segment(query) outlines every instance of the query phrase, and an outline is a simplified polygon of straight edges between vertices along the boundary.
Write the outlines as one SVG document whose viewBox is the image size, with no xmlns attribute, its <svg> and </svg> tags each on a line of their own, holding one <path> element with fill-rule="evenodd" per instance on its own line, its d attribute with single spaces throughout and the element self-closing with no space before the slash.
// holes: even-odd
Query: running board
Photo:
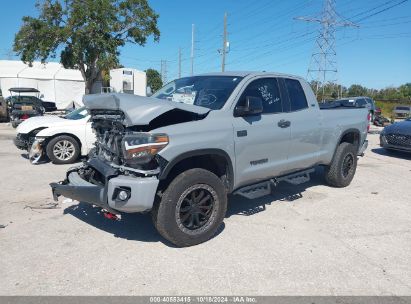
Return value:
<svg viewBox="0 0 411 304">
<path fill-rule="evenodd" d="M 237 194 L 247 198 L 248 199 L 253 199 L 265 196 L 271 194 L 271 181 L 266 181 L 257 184 L 249 185 L 251 186 L 246 186 L 234 192 L 234 194 Z"/>
<path fill-rule="evenodd" d="M 274 179 L 276 182 L 277 183 L 284 181 L 294 185 L 296 185 L 304 183 L 310 181 L 310 174 L 314 172 L 316 170 L 312 168 L 313 169 L 310 169 L 298 172 L 288 175 Z"/>
<path fill-rule="evenodd" d="M 278 183 L 282 181 L 295 185 L 301 184 L 310 181 L 310 174 L 316 170 L 312 168 L 307 170 L 301 171 L 287 175 L 276 178 L 270 179 L 270 180 L 251 185 L 243 187 L 234 192 L 233 194 L 237 194 L 247 198 L 248 199 L 254 199 L 265 196 L 271 194 L 271 190 L 273 186 L 277 186 Z"/>
</svg>

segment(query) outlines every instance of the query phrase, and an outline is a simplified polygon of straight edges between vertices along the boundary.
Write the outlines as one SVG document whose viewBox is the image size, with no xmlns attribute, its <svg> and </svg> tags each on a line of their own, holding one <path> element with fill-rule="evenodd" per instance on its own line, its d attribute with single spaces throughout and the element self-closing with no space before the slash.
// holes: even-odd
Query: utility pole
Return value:
<svg viewBox="0 0 411 304">
<path fill-rule="evenodd" d="M 225 13 L 224 16 L 224 22 L 223 39 L 223 47 L 221 52 L 222 58 L 222 63 L 221 68 L 223 73 L 225 70 L 225 64 L 227 49 L 227 13 Z"/>
<path fill-rule="evenodd" d="M 7 60 L 12 60 L 13 58 L 14 53 L 13 53 L 12 49 L 10 49 L 4 54 L 7 56 Z"/>
<path fill-rule="evenodd" d="M 322 92 L 322 100 L 324 103 L 325 93 L 325 88 L 327 84 L 336 87 L 338 93 L 338 73 L 337 64 L 336 41 L 335 35 L 337 27 L 360 27 L 346 19 L 342 19 L 336 12 L 336 0 L 324 0 L 322 13 L 317 17 L 298 17 L 293 19 L 309 22 L 314 22 L 318 23 L 322 26 L 319 31 L 319 35 L 316 40 L 316 48 L 312 54 L 309 67 L 307 71 L 307 79 L 309 82 L 314 81 L 316 85 L 315 92 L 317 99 L 321 88 Z"/>
<path fill-rule="evenodd" d="M 194 36 L 195 26 L 196 25 L 192 24 L 192 33 L 191 50 L 191 76 L 193 76 L 194 68 Z"/>
<path fill-rule="evenodd" d="M 161 60 L 161 76 L 163 84 L 166 84 L 167 82 L 167 60 Z"/>
<path fill-rule="evenodd" d="M 182 56 L 181 47 L 179 48 L 178 61 L 178 78 L 181 78 L 181 58 Z"/>
</svg>

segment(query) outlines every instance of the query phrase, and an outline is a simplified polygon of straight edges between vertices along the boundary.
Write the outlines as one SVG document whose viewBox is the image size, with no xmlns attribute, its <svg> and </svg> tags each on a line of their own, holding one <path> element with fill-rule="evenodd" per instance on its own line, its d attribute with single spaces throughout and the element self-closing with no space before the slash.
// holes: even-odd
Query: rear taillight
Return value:
<svg viewBox="0 0 411 304">
<path fill-rule="evenodd" d="M 29 115 L 25 114 L 24 113 L 21 117 L 22 120 L 25 120 L 29 118 Z"/>
<path fill-rule="evenodd" d="M 370 129 L 371 119 L 371 113 L 368 113 L 367 116 L 367 120 L 368 122 L 367 127 L 367 131 L 368 133 Z"/>
</svg>

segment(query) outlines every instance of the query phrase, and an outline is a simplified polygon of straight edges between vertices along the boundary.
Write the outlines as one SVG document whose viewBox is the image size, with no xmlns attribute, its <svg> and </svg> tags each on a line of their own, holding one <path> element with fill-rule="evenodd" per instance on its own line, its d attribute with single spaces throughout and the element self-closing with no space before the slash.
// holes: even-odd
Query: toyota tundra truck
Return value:
<svg viewBox="0 0 411 304">
<path fill-rule="evenodd" d="M 362 155 L 367 146 L 368 109 L 338 105 L 320 108 L 309 84 L 301 78 L 288 75 L 264 72 L 225 72 L 181 78 L 169 83 L 150 97 L 145 97 L 126 94 L 105 94 L 85 96 L 83 101 L 91 116 L 92 127 L 96 135 L 95 151 L 88 161 L 68 171 L 65 181 L 51 184 L 54 199 L 63 196 L 100 207 L 113 216 L 123 213 L 151 212 L 154 225 L 163 237 L 178 246 L 190 246 L 204 242 L 213 237 L 225 217 L 228 194 L 236 194 L 251 199 L 270 194 L 274 186 L 283 181 L 295 184 L 306 182 L 316 166 L 325 166 L 325 181 L 332 187 L 347 187 L 353 179 L 357 165 L 357 156 Z"/>
</svg>

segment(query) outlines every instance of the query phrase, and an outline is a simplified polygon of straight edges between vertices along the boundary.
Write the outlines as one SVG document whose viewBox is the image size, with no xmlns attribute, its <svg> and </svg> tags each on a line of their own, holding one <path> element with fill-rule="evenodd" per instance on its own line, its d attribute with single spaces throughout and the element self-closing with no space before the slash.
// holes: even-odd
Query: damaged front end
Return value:
<svg viewBox="0 0 411 304">
<path fill-rule="evenodd" d="M 40 163 L 43 158 L 45 154 L 45 148 L 46 138 L 42 137 L 38 137 L 35 135 L 45 128 L 38 128 L 26 134 L 18 133 L 14 139 L 14 143 L 17 148 L 21 150 L 24 150 L 28 152 L 28 158 L 32 164 L 36 164 Z"/>
<path fill-rule="evenodd" d="M 100 207 L 112 213 L 117 214 L 121 211 L 124 212 L 142 212 L 151 209 L 159 180 L 154 176 L 149 176 L 143 177 L 125 173 L 93 157 L 86 163 L 79 167 L 70 169 L 67 173 L 67 177 L 63 182 L 50 184 L 55 201 L 61 195 L 75 200 L 92 204 Z"/>
<path fill-rule="evenodd" d="M 142 212 L 151 209 L 159 182 L 156 176 L 160 171 L 159 165 L 155 158 L 156 152 L 168 144 L 167 137 L 144 133 L 134 132 L 125 127 L 122 123 L 124 114 L 117 112 L 100 110 L 96 111 L 91 110 L 92 121 L 97 140 L 95 149 L 87 162 L 81 166 L 68 171 L 66 180 L 60 183 L 51 183 L 54 199 L 61 195 L 76 200 L 96 205 L 112 213 L 125 212 Z"/>
<path fill-rule="evenodd" d="M 181 108 L 181 106 L 153 99 L 125 94 L 105 94 L 97 96 L 87 97 L 83 100 L 91 115 L 92 128 L 96 135 L 95 148 L 87 161 L 82 166 L 69 170 L 67 177 L 63 182 L 50 184 L 52 188 L 54 199 L 61 195 L 76 200 L 96 205 L 112 213 L 125 212 L 143 212 L 152 209 L 159 182 L 158 177 L 168 162 L 158 154 L 163 149 L 168 146 L 170 140 L 168 134 L 152 132 L 158 127 L 203 118 L 209 112 L 202 109 L 191 112 Z"/>
</svg>

